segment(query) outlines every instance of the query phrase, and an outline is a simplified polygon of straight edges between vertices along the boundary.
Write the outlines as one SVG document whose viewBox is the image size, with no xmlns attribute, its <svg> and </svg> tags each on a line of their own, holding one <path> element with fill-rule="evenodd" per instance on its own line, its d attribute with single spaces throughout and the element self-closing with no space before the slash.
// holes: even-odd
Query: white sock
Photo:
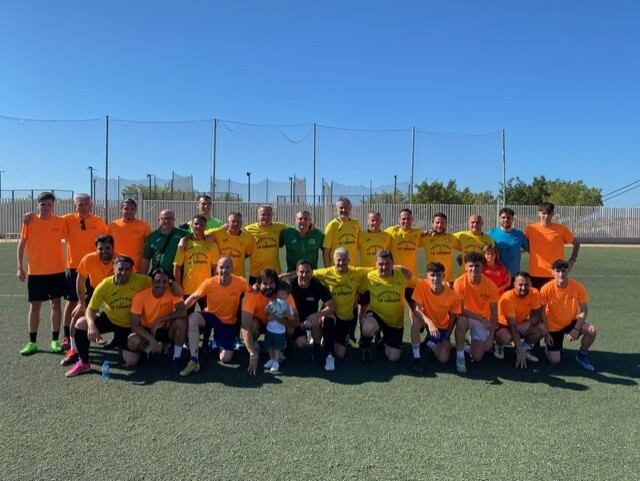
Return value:
<svg viewBox="0 0 640 481">
<path fill-rule="evenodd" d="M 456 355 L 457 359 L 462 360 L 464 360 L 464 350 L 462 351 L 456 351 Z"/>
<path fill-rule="evenodd" d="M 436 345 L 436 343 L 432 341 L 428 341 L 426 345 L 430 350 L 435 351 Z"/>
<path fill-rule="evenodd" d="M 78 350 L 76 345 L 74 336 L 71 336 L 70 339 L 70 344 L 72 349 L 76 351 Z"/>
<path fill-rule="evenodd" d="M 464 352 L 469 353 L 471 349 L 471 346 L 469 344 L 465 344 L 464 348 Z"/>
<path fill-rule="evenodd" d="M 414 359 L 420 359 L 420 344 L 412 344 L 412 348 L 413 356 Z"/>
<path fill-rule="evenodd" d="M 174 354 L 173 358 L 175 359 L 179 359 L 181 357 L 182 351 L 182 346 L 174 345 Z"/>
<path fill-rule="evenodd" d="M 150 354 L 152 351 L 150 345 L 147 345 L 144 349 L 144 351 L 146 354 Z"/>
</svg>

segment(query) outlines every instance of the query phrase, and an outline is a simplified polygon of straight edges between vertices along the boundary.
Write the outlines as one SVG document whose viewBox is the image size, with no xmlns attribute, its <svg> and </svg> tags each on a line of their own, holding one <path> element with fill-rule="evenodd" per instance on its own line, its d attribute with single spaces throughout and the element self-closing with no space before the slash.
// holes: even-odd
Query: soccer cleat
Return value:
<svg viewBox="0 0 640 481">
<path fill-rule="evenodd" d="M 588 358 L 588 356 L 580 353 L 579 353 L 577 354 L 576 355 L 576 360 L 581 366 L 581 367 L 587 371 L 591 372 L 595 371 L 595 367 L 591 364 Z"/>
<path fill-rule="evenodd" d="M 360 345 L 356 339 L 350 337 L 348 340 L 350 347 L 354 349 L 359 349 L 360 347 Z"/>
<path fill-rule="evenodd" d="M 52 340 L 50 343 L 50 347 L 51 351 L 55 353 L 59 353 L 63 352 L 63 349 L 59 341 L 57 340 Z"/>
<path fill-rule="evenodd" d="M 273 366 L 274 362 L 274 361 L 270 359 L 264 364 L 264 368 L 266 369 L 270 369 Z"/>
<path fill-rule="evenodd" d="M 73 363 L 77 360 L 78 354 L 78 353 L 75 349 L 71 348 L 65 354 L 63 358 L 60 363 L 63 366 L 69 365 Z"/>
<path fill-rule="evenodd" d="M 335 369 L 335 359 L 333 355 L 329 354 L 328 354 L 326 358 L 324 367 L 325 371 L 334 371 Z"/>
<path fill-rule="evenodd" d="M 69 351 L 67 350 L 71 349 L 71 344 L 70 337 L 68 336 L 64 336 L 61 344 L 64 351 Z"/>
<path fill-rule="evenodd" d="M 420 374 L 424 372 L 424 370 L 421 358 L 413 358 L 412 367 L 414 372 Z"/>
<path fill-rule="evenodd" d="M 85 363 L 82 359 L 78 359 L 74 365 L 70 369 L 66 371 L 65 376 L 68 377 L 74 377 L 80 374 L 91 371 L 91 364 L 88 362 Z"/>
<path fill-rule="evenodd" d="M 461 358 L 456 358 L 456 370 L 459 374 L 463 374 L 467 372 L 466 363 L 464 358 L 460 359 Z"/>
<path fill-rule="evenodd" d="M 274 360 L 270 368 L 270 372 L 272 373 L 276 373 L 279 371 L 279 367 L 280 367 L 278 362 Z"/>
<path fill-rule="evenodd" d="M 494 346 L 494 350 L 493 354 L 496 359 L 503 360 L 504 358 L 504 347 L 503 345 L 495 344 Z"/>
<path fill-rule="evenodd" d="M 29 355 L 35 354 L 37 351 L 37 344 L 34 342 L 29 341 L 20 351 L 20 354 L 24 356 Z"/>
<path fill-rule="evenodd" d="M 535 363 L 539 362 L 539 358 L 531 353 L 530 351 L 526 351 L 526 360 L 531 362 Z"/>
<path fill-rule="evenodd" d="M 191 374 L 200 370 L 200 366 L 199 362 L 194 362 L 193 360 L 189 360 L 189 361 L 185 368 L 181 371 L 180 371 L 179 375 L 183 377 L 189 376 Z"/>
</svg>

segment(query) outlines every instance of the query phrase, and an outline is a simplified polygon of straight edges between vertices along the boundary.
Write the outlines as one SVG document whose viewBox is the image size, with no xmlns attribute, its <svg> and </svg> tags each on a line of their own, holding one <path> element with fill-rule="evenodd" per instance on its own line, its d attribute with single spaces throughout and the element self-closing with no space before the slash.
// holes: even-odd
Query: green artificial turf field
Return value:
<svg viewBox="0 0 640 481">
<path fill-rule="evenodd" d="M 39 353 L 26 359 L 17 353 L 26 340 L 26 289 L 15 277 L 15 244 L 0 244 L 0 299 L 2 306 L 0 353 L 2 366 L 0 476 L 2 480 L 172 480 L 176 479 L 273 480 L 419 480 L 640 480 L 640 407 L 638 338 L 640 249 L 584 247 L 573 275 L 585 284 L 591 297 L 589 318 L 600 330 L 590 358 L 598 372 L 587 374 L 573 361 L 576 345 L 570 345 L 562 365 L 553 369 L 545 360 L 523 372 L 515 369 L 513 353 L 508 349 L 504 362 L 489 356 L 480 364 L 468 364 L 468 375 L 458 376 L 452 363 L 440 367 L 429 354 L 425 374 L 413 375 L 408 344 L 399 365 L 390 365 L 379 352 L 372 366 L 362 365 L 355 351 L 330 374 L 311 364 L 310 349 L 293 353 L 276 376 L 260 372 L 255 378 L 246 375 L 247 353 L 237 353 L 231 366 L 221 366 L 211 357 L 202 360 L 201 372 L 183 380 L 173 373 L 168 359 L 133 371 L 122 369 L 115 352 L 92 347 L 93 373 L 66 380 L 59 355 L 49 353 L 49 318 L 40 322 Z M 105 357 L 114 363 L 110 381 L 102 381 L 98 368 Z"/>
</svg>

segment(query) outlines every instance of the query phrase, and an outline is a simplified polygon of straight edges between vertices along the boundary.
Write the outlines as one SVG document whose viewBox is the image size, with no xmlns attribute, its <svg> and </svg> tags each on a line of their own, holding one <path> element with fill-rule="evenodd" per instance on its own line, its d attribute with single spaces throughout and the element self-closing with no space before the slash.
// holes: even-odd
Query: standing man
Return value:
<svg viewBox="0 0 640 481">
<path fill-rule="evenodd" d="M 114 259 L 114 275 L 103 280 L 96 288 L 87 308 L 85 315 L 76 322 L 74 336 L 79 358 L 75 364 L 65 373 L 65 377 L 74 377 L 82 373 L 90 371 L 89 350 L 90 342 L 95 342 L 102 333 L 109 332 L 114 332 L 114 343 L 121 351 L 123 360 L 126 365 L 133 365 L 138 356 L 128 350 L 128 338 L 131 333 L 131 308 L 134 295 L 140 291 L 151 286 L 151 279 L 146 275 L 133 273 L 133 260 L 125 256 L 119 256 Z"/>
<path fill-rule="evenodd" d="M 151 270 L 161 268 L 167 272 L 172 272 L 175 255 L 181 238 L 189 234 L 189 232 L 175 227 L 175 215 L 173 211 L 166 209 L 160 212 L 159 219 L 159 228 L 155 230 L 146 238 L 142 258 L 140 272 L 146 275 Z"/>
<path fill-rule="evenodd" d="M 374 335 L 381 330 L 387 359 L 392 362 L 397 362 L 400 358 L 402 350 L 402 342 L 404 330 L 404 315 L 405 293 L 409 281 L 403 272 L 394 269 L 393 256 L 389 250 L 380 250 L 376 256 L 376 269 L 368 272 L 359 289 L 360 293 L 369 292 L 370 302 L 366 315 L 362 318 L 361 323 L 362 336 L 360 342 L 362 349 L 362 356 L 364 361 L 372 361 L 371 343 Z"/>
<path fill-rule="evenodd" d="M 63 350 L 59 340 L 59 334 L 62 314 L 61 309 L 61 298 L 67 291 L 62 242 L 67 236 L 67 225 L 64 219 L 54 214 L 55 196 L 52 192 L 44 192 L 38 195 L 38 213 L 30 216 L 29 222 L 22 226 L 21 235 L 17 250 L 17 277 L 22 282 L 27 281 L 29 309 L 28 316 L 28 327 L 29 341 L 20 351 L 20 355 L 30 355 L 37 352 L 37 338 L 42 302 L 51 301 L 51 323 L 52 339 L 50 345 L 51 352 L 59 353 Z M 28 271 L 24 267 L 24 257 L 25 247 L 28 255 Z"/>
<path fill-rule="evenodd" d="M 324 350 L 325 371 L 335 371 L 334 347 L 335 303 L 327 287 L 317 279 L 313 277 L 313 270 L 310 262 L 303 259 L 297 262 L 296 276 L 291 283 L 291 293 L 300 318 L 300 327 L 295 329 L 292 336 L 295 344 L 300 347 L 305 344 L 306 338 L 304 330 L 310 329 L 313 341 L 313 356 L 316 361 L 321 359 L 322 350 Z"/>
<path fill-rule="evenodd" d="M 460 244 L 458 238 L 454 235 L 447 232 L 447 218 L 445 214 L 441 212 L 436 212 L 432 219 L 432 227 L 430 231 L 426 232 L 422 239 L 423 246 L 425 253 L 425 258 L 427 263 L 439 263 L 445 268 L 444 273 L 446 282 L 453 283 L 454 277 L 454 251 L 460 251 Z"/>
<path fill-rule="evenodd" d="M 458 239 L 460 243 L 460 249 L 462 257 L 471 252 L 481 253 L 485 245 L 493 245 L 494 243 L 493 239 L 488 235 L 483 232 L 483 218 L 478 214 L 472 214 L 468 220 L 468 225 L 469 229 L 465 231 L 459 231 L 454 234 Z"/>
<path fill-rule="evenodd" d="M 554 214 L 554 204 L 546 202 L 539 205 L 538 210 L 539 222 L 526 226 L 525 234 L 529 240 L 530 251 L 529 260 L 529 272 L 532 278 L 532 285 L 539 289 L 555 277 L 551 265 L 556 259 L 564 259 L 564 244 L 572 244 L 573 250 L 568 260 L 569 270 L 573 269 L 580 249 L 580 243 L 566 226 L 552 222 Z"/>
<path fill-rule="evenodd" d="M 474 362 L 480 362 L 485 354 L 493 345 L 493 338 L 498 319 L 498 309 L 497 305 L 499 298 L 498 291 L 494 282 L 482 275 L 483 256 L 476 252 L 470 252 L 464 256 L 465 273 L 456 279 L 454 283 L 454 289 L 461 299 L 462 307 L 462 313 L 456 323 L 456 368 L 459 373 L 466 373 L 466 366 L 464 356 L 464 339 L 466 331 L 470 329 L 471 337 L 470 354 Z"/>
<path fill-rule="evenodd" d="M 539 290 L 531 287 L 531 278 L 527 272 L 517 272 L 514 281 L 514 287 L 503 294 L 498 302 L 498 325 L 495 335 L 496 342 L 494 356 L 499 359 L 504 359 L 504 346 L 513 342 L 516 350 L 516 368 L 526 368 L 526 361 L 538 362 L 538 358 L 530 352 L 531 346 L 541 340 L 546 332 L 543 320 L 542 307 Z"/>
<path fill-rule="evenodd" d="M 254 244 L 250 259 L 250 270 L 249 283 L 254 284 L 260 272 L 264 269 L 273 269 L 279 274 L 281 270 L 279 254 L 280 249 L 280 236 L 283 230 L 287 229 L 287 225 L 279 222 L 273 222 L 273 208 L 269 205 L 263 205 L 258 208 L 258 222 L 245 226 L 244 231 L 252 237 Z"/>
<path fill-rule="evenodd" d="M 588 350 L 595 340 L 597 333 L 596 327 L 587 322 L 589 297 L 583 285 L 575 280 L 569 278 L 570 263 L 559 258 L 551 264 L 554 279 L 543 286 L 540 292 L 546 320 L 547 334 L 545 338 L 546 347 L 545 352 L 550 364 L 558 364 L 561 360 L 564 335 L 571 342 L 575 341 L 582 337 L 579 351 L 576 356 L 576 360 L 586 371 L 595 371 L 594 367 L 590 362 L 588 356 Z"/>
<path fill-rule="evenodd" d="M 331 266 L 334 259 L 334 253 L 337 248 L 342 247 L 346 248 L 349 254 L 349 258 L 353 265 L 358 265 L 358 252 L 357 241 L 359 233 L 361 229 L 358 221 L 351 218 L 352 206 L 351 201 L 345 197 L 340 197 L 336 203 L 337 217 L 330 221 L 325 228 L 325 237 L 322 245 L 323 251 L 323 260 L 325 268 Z"/>
<path fill-rule="evenodd" d="M 381 214 L 378 212 L 369 212 L 367 218 L 367 230 L 361 230 L 358 239 L 358 249 L 360 257 L 360 262 L 363 267 L 376 267 L 376 257 L 378 252 L 382 250 L 390 250 L 393 238 L 389 232 L 381 230 L 382 222 Z"/>
<path fill-rule="evenodd" d="M 206 218 L 206 229 L 213 229 L 221 227 L 223 223 L 220 219 L 212 216 L 213 208 L 213 201 L 210 195 L 203 194 L 198 197 L 197 206 L 197 211 L 196 215 L 203 216 Z M 192 220 L 179 226 L 182 230 L 192 231 Z"/>
<path fill-rule="evenodd" d="M 322 249 L 324 235 L 321 230 L 314 227 L 312 223 L 311 215 L 309 211 L 304 210 L 297 213 L 294 226 L 288 227 L 281 232 L 280 241 L 280 245 L 285 247 L 286 254 L 287 272 L 295 271 L 298 261 L 303 260 L 308 261 L 313 269 L 318 268 L 318 259 L 319 253 Z"/>
<path fill-rule="evenodd" d="M 458 317 L 461 313 L 461 302 L 453 287 L 444 284 L 446 270 L 440 262 L 432 262 L 427 265 L 427 279 L 419 280 L 413 295 L 413 299 L 416 304 L 416 313 L 415 320 L 411 326 L 411 339 L 414 371 L 421 373 L 423 369 L 420 350 L 421 346 L 421 334 L 422 330 L 427 330 L 426 345 L 434 354 L 439 362 L 445 365 L 448 361 L 452 347 L 449 338 Z"/>
<path fill-rule="evenodd" d="M 529 249 L 529 242 L 523 231 L 513 228 L 514 214 L 514 210 L 508 207 L 503 207 L 499 212 L 499 228 L 489 229 L 488 234 L 493 240 L 498 251 L 500 260 L 508 269 L 513 279 L 515 279 L 515 275 L 520 271 L 521 252 L 527 252 Z"/>
<path fill-rule="evenodd" d="M 128 338 L 128 349 L 132 352 L 130 361 L 132 365 L 138 364 L 140 353 L 144 353 L 149 357 L 153 354 L 159 354 L 162 350 L 161 343 L 173 342 L 173 361 L 175 369 L 179 371 L 182 347 L 186 339 L 186 310 L 182 297 L 176 295 L 168 288 L 171 281 L 170 274 L 158 267 L 151 274 L 152 286 L 139 292 L 134 295 L 131 308 L 131 327 L 132 333 Z"/>
<path fill-rule="evenodd" d="M 113 221 L 108 225 L 108 229 L 118 248 L 117 254 L 131 257 L 134 261 L 134 268 L 135 272 L 142 272 L 142 260 L 145 243 L 145 239 L 151 234 L 151 228 L 147 223 L 139 219 L 136 219 L 137 208 L 137 204 L 134 199 L 128 198 L 121 205 L 121 219 L 117 219 Z"/>
<path fill-rule="evenodd" d="M 225 363 L 230 362 L 233 356 L 237 319 L 237 312 L 240 306 L 242 296 L 249 291 L 249 286 L 244 278 L 233 274 L 233 260 L 227 256 L 221 256 L 217 263 L 217 275 L 204 281 L 200 285 L 187 299 L 185 304 L 188 309 L 192 306 L 202 297 L 206 297 L 206 307 L 204 311 L 190 313 L 188 320 L 188 341 L 190 353 L 190 360 L 186 367 L 180 372 L 180 376 L 186 376 L 199 371 L 200 367 L 198 353 L 198 346 L 200 329 L 208 328 L 214 331 L 214 339 L 220 350 L 219 355 L 220 362 Z"/>
<path fill-rule="evenodd" d="M 254 242 L 252 237 L 242 230 L 243 222 L 242 214 L 238 212 L 233 212 L 228 217 L 226 229 L 225 227 L 214 229 L 211 233 L 217 245 L 221 256 L 229 256 L 232 260 L 233 270 L 233 274 L 243 277 L 245 277 L 245 259 L 251 256 L 254 250 Z"/>
</svg>

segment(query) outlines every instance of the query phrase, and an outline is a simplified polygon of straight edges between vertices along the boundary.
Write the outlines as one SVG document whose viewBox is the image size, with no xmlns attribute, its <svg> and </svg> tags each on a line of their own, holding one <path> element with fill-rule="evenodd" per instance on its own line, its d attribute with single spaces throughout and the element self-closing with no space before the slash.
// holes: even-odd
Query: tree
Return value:
<svg viewBox="0 0 640 481">
<path fill-rule="evenodd" d="M 451 178 L 445 186 L 441 181 L 435 180 L 429 184 L 426 180 L 416 186 L 417 191 L 414 196 L 414 203 L 437 204 L 480 204 L 493 203 L 497 200 L 490 191 L 485 191 L 477 193 L 472 192 L 467 186 L 462 190 L 458 189 L 456 181 Z"/>
<path fill-rule="evenodd" d="M 121 194 L 123 198 L 132 197 L 137 198 L 139 192 L 141 192 L 143 199 L 150 200 L 196 200 L 198 193 L 196 192 L 190 192 L 179 190 L 171 190 L 170 186 L 164 185 L 149 186 L 142 184 L 129 184 L 122 189 Z"/>
<path fill-rule="evenodd" d="M 582 181 L 565 181 L 560 179 L 548 180 L 543 176 L 534 177 L 532 183 L 528 184 L 518 177 L 512 178 L 507 182 L 506 199 L 506 204 L 527 205 L 536 205 L 546 201 L 551 202 L 557 205 L 569 205 L 598 206 L 603 205 L 602 198 L 602 190 L 599 188 L 589 187 Z M 500 194 L 502 196 L 502 188 Z"/>
<path fill-rule="evenodd" d="M 393 192 L 384 192 L 380 193 L 375 193 L 369 197 L 369 203 L 380 203 L 385 204 L 394 202 L 394 196 Z M 400 203 L 404 203 L 408 201 L 406 194 L 402 192 L 398 189 L 396 189 L 395 198 L 395 202 Z"/>
</svg>

